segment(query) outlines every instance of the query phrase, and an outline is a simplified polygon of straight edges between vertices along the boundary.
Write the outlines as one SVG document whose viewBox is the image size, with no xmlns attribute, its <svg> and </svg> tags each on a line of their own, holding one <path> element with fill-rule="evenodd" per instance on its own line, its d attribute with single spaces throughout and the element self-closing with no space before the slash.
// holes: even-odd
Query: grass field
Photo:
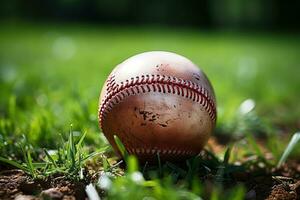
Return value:
<svg viewBox="0 0 300 200">
<path fill-rule="evenodd" d="M 61 148 L 65 143 L 67 150 L 71 146 L 69 133 L 72 128 L 76 143 L 82 134 L 86 133 L 82 152 L 83 156 L 96 151 L 102 151 L 107 144 L 98 127 L 97 111 L 99 94 L 105 80 L 114 66 L 130 56 L 142 52 L 154 50 L 164 50 L 179 53 L 189 58 L 203 69 L 213 84 L 217 98 L 218 112 L 218 122 L 213 138 L 230 138 L 230 143 L 223 146 L 220 151 L 214 152 L 214 147 L 207 147 L 220 162 L 223 158 L 227 146 L 234 144 L 235 157 L 229 159 L 231 164 L 243 159 L 246 155 L 252 154 L 263 157 L 265 152 L 271 152 L 274 158 L 270 159 L 271 167 L 275 166 L 293 133 L 300 129 L 300 63 L 300 37 L 292 34 L 213 32 L 197 30 L 168 29 L 159 27 L 101 27 L 91 25 L 65 24 L 34 24 L 22 23 L 14 24 L 2 23 L 0 33 L 0 156 L 28 164 L 32 156 L 32 162 L 41 162 L 51 158 L 44 155 L 43 147 L 47 151 Z M 193 178 L 185 178 L 189 175 L 178 175 L 180 170 L 170 167 L 168 172 L 175 170 L 178 177 L 172 180 L 172 176 L 165 175 L 161 178 L 149 176 L 144 183 L 134 163 L 134 159 L 130 158 L 131 169 L 127 169 L 127 175 L 113 180 L 113 187 L 104 193 L 104 197 L 124 199 L 131 198 L 141 199 L 145 196 L 152 196 L 159 199 L 195 199 L 201 196 L 217 200 L 224 185 L 216 186 L 210 191 L 211 197 L 203 194 L 206 189 L 204 183 Z M 227 199 L 242 199 L 247 192 L 244 186 L 237 184 L 238 189 L 228 190 Z M 106 169 L 104 155 L 109 165 L 116 162 L 110 148 L 97 160 L 101 170 Z M 63 169 L 89 167 L 86 163 L 72 164 Z M 299 159 L 299 144 L 290 158 Z M 137 183 L 131 179 L 129 175 L 136 175 L 141 182 Z M 3 169 L 9 168 L 7 164 L 0 163 Z M 211 162 L 206 166 L 216 167 Z M 118 173 L 122 173 L 122 169 L 115 169 Z M 254 110 L 248 112 L 247 110 L 254 106 Z M 37 169 L 35 175 L 39 174 L 41 170 Z M 216 169 L 216 178 L 220 171 Z M 125 191 L 123 185 L 129 185 Z M 240 108 L 243 101 L 244 108 Z M 32 175 L 32 170 L 28 172 Z"/>
</svg>

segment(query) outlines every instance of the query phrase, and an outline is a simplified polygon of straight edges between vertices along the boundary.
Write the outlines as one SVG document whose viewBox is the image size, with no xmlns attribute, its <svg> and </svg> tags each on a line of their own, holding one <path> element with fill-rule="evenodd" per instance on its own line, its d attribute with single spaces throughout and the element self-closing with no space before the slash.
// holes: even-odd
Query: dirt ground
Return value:
<svg viewBox="0 0 300 200">
<path fill-rule="evenodd" d="M 272 169 L 268 172 L 264 171 L 259 172 L 259 171 L 248 172 L 243 181 L 246 185 L 247 188 L 246 199 L 256 199 L 279 200 L 300 200 L 300 164 L 295 161 L 291 161 L 278 169 Z"/>
<path fill-rule="evenodd" d="M 85 188 L 85 184 L 82 182 L 76 182 L 65 179 L 65 177 L 60 176 L 48 178 L 47 180 L 33 180 L 22 171 L 20 170 L 13 169 L 11 170 L 5 170 L 0 172 L 0 199 L 9 199 L 26 200 L 49 199 L 62 199 L 66 200 L 75 199 L 86 199 Z"/>
<path fill-rule="evenodd" d="M 66 200 L 73 199 L 86 199 L 85 188 L 86 183 L 82 182 L 76 182 L 68 180 L 61 176 L 52 177 L 45 180 L 33 180 L 22 171 L 15 169 L 11 169 L 9 170 L 2 170 L 0 173 L 0 199 L 34 200 L 39 199 L 62 199 Z M 257 170 L 233 174 L 232 176 L 236 183 L 243 183 L 246 185 L 247 191 L 245 199 L 252 200 L 256 199 L 279 200 L 300 200 L 300 163 L 295 161 L 291 161 L 278 169 L 273 169 L 269 172 L 262 170 Z M 209 177 L 206 181 L 209 181 Z"/>
<path fill-rule="evenodd" d="M 229 182 L 223 182 L 224 186 L 229 188 L 237 184 L 243 184 L 246 188 L 246 194 L 245 199 L 250 200 L 260 200 L 264 199 L 271 200 L 300 200 L 300 160 L 291 160 L 291 159 L 279 168 L 263 165 L 259 162 L 254 162 L 243 171 L 234 171 L 229 174 Z M 0 165 L 0 200 L 13 199 L 21 200 L 52 199 L 58 200 L 81 199 L 87 199 L 85 188 L 89 181 L 80 181 L 68 180 L 65 176 L 59 175 L 53 176 L 46 179 L 38 179 L 34 180 L 22 171 L 17 169 L 12 169 L 7 166 Z M 202 176 L 198 176 L 203 184 L 205 189 L 203 198 L 208 199 L 215 179 L 213 174 Z M 94 182 L 97 180 L 97 176 L 100 166 L 94 163 L 93 165 L 88 163 L 87 168 L 89 180 Z M 208 146 L 213 146 L 213 152 L 217 152 L 222 150 L 224 146 L 217 144 L 216 140 L 210 140 Z M 255 161 L 256 157 L 252 157 L 240 162 L 244 164 L 251 159 Z M 204 159 L 209 159 L 209 154 L 204 154 L 200 157 Z M 123 168 L 126 166 L 124 165 L 119 167 Z"/>
</svg>

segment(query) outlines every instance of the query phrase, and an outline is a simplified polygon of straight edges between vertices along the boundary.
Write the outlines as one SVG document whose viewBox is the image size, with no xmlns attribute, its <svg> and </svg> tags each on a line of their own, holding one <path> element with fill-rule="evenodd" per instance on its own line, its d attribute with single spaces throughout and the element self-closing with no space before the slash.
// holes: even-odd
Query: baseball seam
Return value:
<svg viewBox="0 0 300 200">
<path fill-rule="evenodd" d="M 207 112 L 214 123 L 215 123 L 216 119 L 216 108 L 214 103 L 207 90 L 191 81 L 175 77 L 163 75 L 152 75 L 145 75 L 133 77 L 129 80 L 128 79 L 124 82 L 120 82 L 120 84 L 117 84 L 113 75 L 110 76 L 107 82 L 107 94 L 101 103 L 98 113 L 101 128 L 103 128 L 103 122 L 105 117 L 113 107 L 115 105 L 119 103 L 128 96 L 135 95 L 142 93 L 155 92 L 174 94 L 190 99 L 193 101 L 201 104 Z"/>
<path fill-rule="evenodd" d="M 195 154 L 194 151 L 190 150 L 170 149 L 166 149 L 160 150 L 162 149 L 148 148 L 129 148 L 127 149 L 130 154 L 150 155 L 151 154 L 153 155 L 158 153 L 162 155 L 191 155 Z"/>
</svg>

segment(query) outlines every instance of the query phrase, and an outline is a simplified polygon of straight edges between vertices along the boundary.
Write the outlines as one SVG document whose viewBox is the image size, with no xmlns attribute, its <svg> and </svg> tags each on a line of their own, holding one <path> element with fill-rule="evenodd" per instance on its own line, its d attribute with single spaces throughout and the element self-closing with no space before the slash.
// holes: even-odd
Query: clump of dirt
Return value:
<svg viewBox="0 0 300 200">
<path fill-rule="evenodd" d="M 273 171 L 274 174 L 276 174 L 287 177 L 292 177 L 296 179 L 300 179 L 300 159 L 299 161 L 295 160 L 291 160 L 281 166 L 280 168 L 275 168 Z"/>
<path fill-rule="evenodd" d="M 6 171 L 2 171 L 0 175 L 0 189 L 1 187 L 0 194 L 0 199 L 12 199 L 18 195 L 23 193 L 20 190 L 20 186 L 22 183 L 27 181 L 27 177 L 22 170 L 7 170 Z"/>
<path fill-rule="evenodd" d="M 247 171 L 239 172 L 231 174 L 233 179 L 237 182 L 242 183 L 246 186 L 247 191 L 245 199 L 250 200 L 264 200 L 262 199 L 271 200 L 300 200 L 300 165 L 299 161 L 292 160 L 278 168 L 276 167 L 266 167 L 260 168 L 256 166 L 251 166 Z"/>
<path fill-rule="evenodd" d="M 27 175 L 23 171 L 14 169 L 12 170 L 7 170 L 0 172 L 0 199 L 17 199 L 21 200 L 32 199 L 86 199 L 85 188 L 85 183 L 79 181 L 69 180 L 64 176 L 53 176 L 46 179 L 38 179 L 34 180 Z"/>
<path fill-rule="evenodd" d="M 259 199 L 274 200 L 295 200 L 300 199 L 300 194 L 298 190 L 297 189 L 297 185 L 299 181 L 297 182 L 292 178 L 283 177 L 279 176 L 273 176 L 270 174 L 265 174 L 267 175 L 252 178 L 246 183 L 248 190 L 247 194 L 246 195 L 246 199 L 250 200 L 251 199 L 256 199 L 261 200 Z"/>
<path fill-rule="evenodd" d="M 272 189 L 271 194 L 265 199 L 270 200 L 275 200 L 273 199 L 280 200 L 291 200 L 300 199 L 296 197 L 298 196 L 295 191 L 291 190 L 291 188 L 287 185 L 281 184 L 279 185 L 275 185 Z"/>
</svg>

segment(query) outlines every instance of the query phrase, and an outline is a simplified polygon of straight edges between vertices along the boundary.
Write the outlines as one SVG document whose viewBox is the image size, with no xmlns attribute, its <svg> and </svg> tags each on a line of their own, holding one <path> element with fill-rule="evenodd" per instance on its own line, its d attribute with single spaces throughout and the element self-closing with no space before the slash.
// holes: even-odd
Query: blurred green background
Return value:
<svg viewBox="0 0 300 200">
<path fill-rule="evenodd" d="M 95 0 L 30 1 L 15 0 L 1 2 L 0 13 L 0 120 L 0 155 L 9 155 L 16 150 L 9 148 L 26 136 L 26 141 L 34 146 L 52 148 L 57 145 L 57 133 L 66 133 L 72 123 L 75 131 L 88 131 L 87 142 L 97 147 L 104 143 L 97 122 L 98 97 L 104 81 L 114 67 L 125 59 L 137 53 L 154 50 L 172 51 L 187 57 L 203 69 L 213 84 L 217 96 L 218 114 L 218 122 L 215 134 L 238 134 L 243 130 L 250 130 L 257 135 L 280 134 L 288 134 L 300 128 L 300 108 L 299 104 L 300 94 L 300 68 L 299 63 L 300 47 L 298 2 L 288 4 L 284 1 L 276 0 L 261 1 L 257 0 L 247 2 L 239 0 L 205 1 L 160 1 L 156 0 L 148 1 L 126 0 L 121 1 Z M 242 101 L 248 110 L 255 106 L 253 113 L 245 125 L 240 123 L 241 107 Z"/>
<path fill-rule="evenodd" d="M 20 18 L 41 21 L 41 22 L 48 21 L 62 21 L 83 22 L 107 24 L 122 24 L 126 25 L 131 24 L 137 25 L 154 24 L 166 25 L 189 26 L 208 28 L 223 28 L 230 29 L 234 28 L 247 29 L 251 28 L 258 29 L 299 30 L 299 8 L 300 4 L 299 1 L 291 1 L 287 2 L 283 0 L 254 0 L 250 1 L 236 0 L 191 0 L 187 1 L 183 0 L 151 0 L 147 1 L 133 0 L 32 0 L 28 1 L 24 0 L 1 1 L 0 16 L 7 18 Z"/>
</svg>

